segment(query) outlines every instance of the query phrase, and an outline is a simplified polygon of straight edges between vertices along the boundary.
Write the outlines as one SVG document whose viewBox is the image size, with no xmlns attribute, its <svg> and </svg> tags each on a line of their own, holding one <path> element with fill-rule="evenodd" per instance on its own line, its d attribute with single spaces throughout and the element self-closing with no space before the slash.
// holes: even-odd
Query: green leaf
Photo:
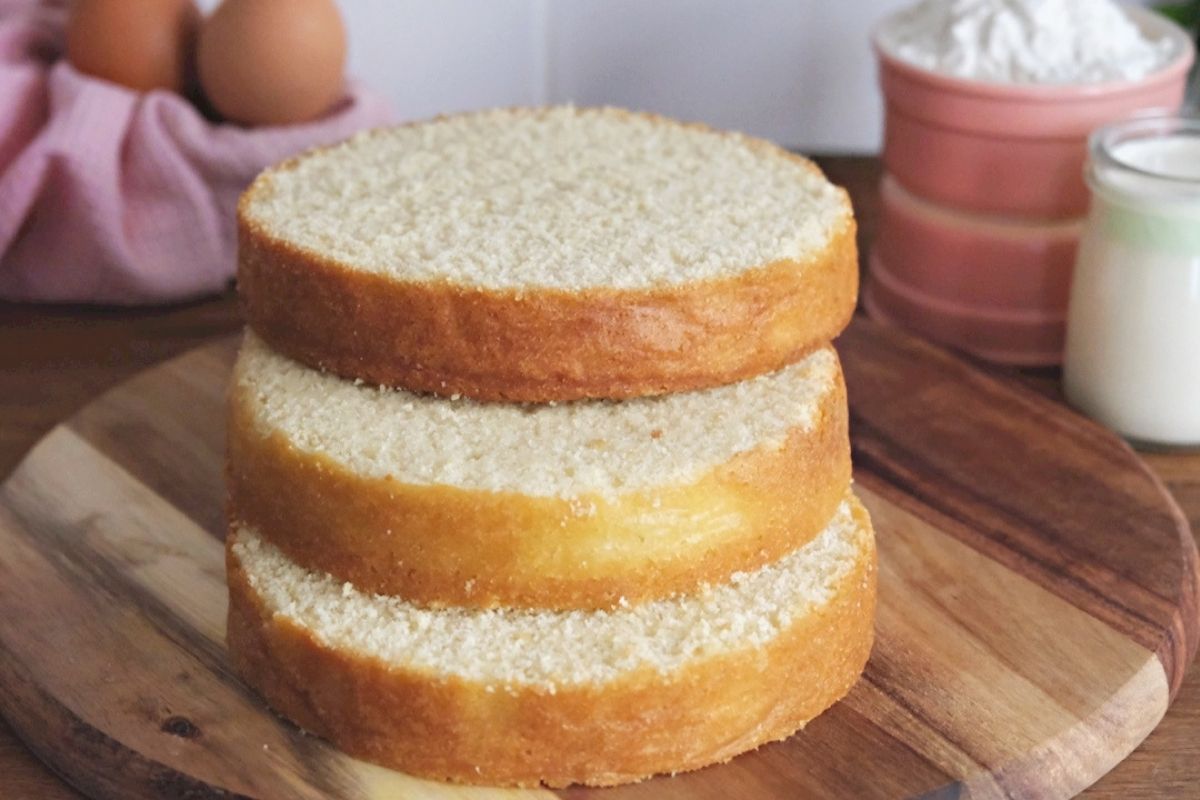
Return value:
<svg viewBox="0 0 1200 800">
<path fill-rule="evenodd" d="M 1195 0 L 1164 4 L 1156 6 L 1155 10 L 1182 26 L 1186 28 L 1193 28 L 1200 25 L 1200 3 Z"/>
</svg>

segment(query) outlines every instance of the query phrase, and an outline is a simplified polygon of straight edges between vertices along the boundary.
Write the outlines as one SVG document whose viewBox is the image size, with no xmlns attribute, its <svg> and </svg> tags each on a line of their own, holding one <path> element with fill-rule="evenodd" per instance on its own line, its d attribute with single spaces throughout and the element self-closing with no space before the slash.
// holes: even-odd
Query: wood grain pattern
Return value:
<svg viewBox="0 0 1200 800">
<path fill-rule="evenodd" d="M 1037 394 L 982 375 L 922 346 L 857 321 L 841 344 L 850 384 L 859 487 L 877 522 L 881 562 L 879 640 L 865 678 L 845 701 L 794 738 L 705 771 L 613 790 L 565 790 L 566 797 L 1066 797 L 1088 785 L 1137 745 L 1162 715 L 1196 639 L 1195 551 L 1182 516 L 1151 473 L 1120 442 Z M 233 348 L 226 342 L 188 355 L 136 378 L 93 404 L 41 442 L 0 491 L 0 705 L 19 735 L 82 790 L 96 797 L 347 797 L 512 797 L 541 794 L 462 789 L 414 780 L 347 759 L 274 717 L 229 674 L 222 644 L 224 596 L 220 541 L 222 386 Z"/>
<path fill-rule="evenodd" d="M 849 332 L 842 344 L 853 352 L 870 349 L 871 359 L 853 359 L 847 367 L 856 467 L 902 505 L 913 508 L 942 528 L 1104 621 L 1159 655 L 1166 666 L 1173 695 L 1195 651 L 1198 617 L 1180 610 L 1197 607 L 1196 549 L 1185 517 L 1174 501 L 1156 504 L 1150 498 L 1167 495 L 1160 482 L 1123 442 L 1098 425 L 1068 414 L 1031 391 L 1022 391 L 909 337 L 881 334 L 877 327 L 860 325 Z M 962 414 L 962 403 L 975 394 L 991 401 Z M 916 395 L 920 402 L 897 402 L 900 397 Z M 1094 526 L 1081 530 L 1081 519 Z"/>
</svg>

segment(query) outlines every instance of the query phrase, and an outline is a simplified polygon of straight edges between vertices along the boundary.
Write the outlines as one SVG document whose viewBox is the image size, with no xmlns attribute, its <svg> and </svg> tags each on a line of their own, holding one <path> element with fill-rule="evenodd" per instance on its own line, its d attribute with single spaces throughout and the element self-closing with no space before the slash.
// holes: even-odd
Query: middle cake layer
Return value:
<svg viewBox="0 0 1200 800">
<path fill-rule="evenodd" d="M 779 372 L 711 390 L 618 402 L 588 401 L 542 406 L 503 405 L 437 398 L 350 382 L 300 366 L 248 333 L 233 376 L 228 447 L 231 519 L 252 526 L 296 563 L 352 583 L 360 589 L 433 605 L 536 607 L 549 609 L 606 608 L 684 593 L 776 560 L 811 540 L 830 521 L 851 480 L 845 390 L 835 351 L 828 347 Z"/>
</svg>

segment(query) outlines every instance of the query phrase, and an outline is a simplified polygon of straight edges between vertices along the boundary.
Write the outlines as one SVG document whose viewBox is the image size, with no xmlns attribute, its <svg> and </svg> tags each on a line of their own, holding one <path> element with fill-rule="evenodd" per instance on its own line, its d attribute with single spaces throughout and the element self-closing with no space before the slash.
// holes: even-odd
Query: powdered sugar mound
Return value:
<svg viewBox="0 0 1200 800">
<path fill-rule="evenodd" d="M 1050 84 L 1091 83 L 1139 79 L 1161 68 L 1177 54 L 1170 38 L 1152 39 L 1146 36 L 1120 6 L 1108 0 L 926 0 L 890 19 L 879 36 L 886 49 L 903 60 L 926 69 L 981 81 Z"/>
</svg>

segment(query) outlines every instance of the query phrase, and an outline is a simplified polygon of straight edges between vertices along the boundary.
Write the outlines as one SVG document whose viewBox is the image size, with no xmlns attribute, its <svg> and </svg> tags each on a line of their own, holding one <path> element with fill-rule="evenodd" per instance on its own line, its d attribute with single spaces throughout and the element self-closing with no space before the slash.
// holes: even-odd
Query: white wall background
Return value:
<svg viewBox="0 0 1200 800">
<path fill-rule="evenodd" d="M 610 104 L 652 111 L 764 136 L 789 146 L 820 152 L 875 152 L 882 134 L 882 108 L 868 36 L 876 22 L 891 12 L 917 0 L 338 0 L 349 31 L 351 73 L 389 96 L 403 119 L 422 119 L 436 114 L 487 107 L 572 102 L 583 105 Z M 198 0 L 203 9 L 212 9 L 220 0 Z"/>
<path fill-rule="evenodd" d="M 874 21 L 911 0 L 340 0 L 350 35 L 352 73 L 390 95 L 403 118 L 423 118 L 439 113 L 493 106 L 553 103 L 612 104 L 653 111 L 749 132 L 810 150 L 836 152 L 875 151 L 880 138 L 881 108 L 868 36 Z"/>
</svg>

